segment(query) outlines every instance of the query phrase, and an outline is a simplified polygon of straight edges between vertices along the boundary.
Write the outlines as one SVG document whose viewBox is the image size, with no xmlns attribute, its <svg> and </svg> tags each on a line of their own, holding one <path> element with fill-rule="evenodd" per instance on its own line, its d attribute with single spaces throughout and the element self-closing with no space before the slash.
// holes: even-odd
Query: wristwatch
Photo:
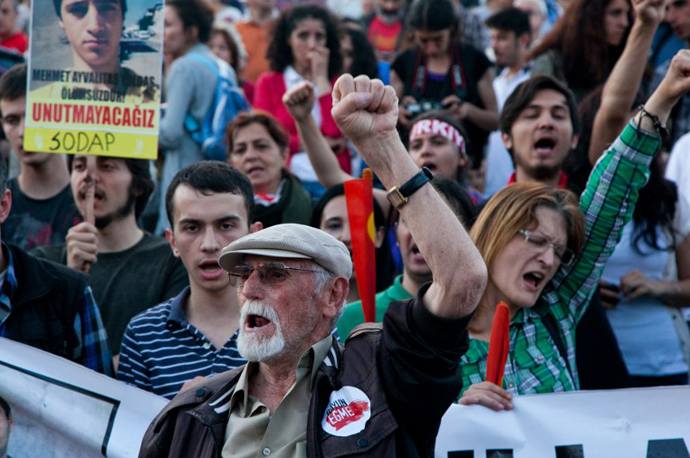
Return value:
<svg viewBox="0 0 690 458">
<path fill-rule="evenodd" d="M 422 167 L 421 171 L 415 175 L 403 185 L 399 187 L 395 186 L 388 190 L 387 195 L 387 199 L 394 208 L 399 209 L 403 207 L 409 200 L 409 197 L 433 178 L 432 172 L 426 167 Z"/>
</svg>

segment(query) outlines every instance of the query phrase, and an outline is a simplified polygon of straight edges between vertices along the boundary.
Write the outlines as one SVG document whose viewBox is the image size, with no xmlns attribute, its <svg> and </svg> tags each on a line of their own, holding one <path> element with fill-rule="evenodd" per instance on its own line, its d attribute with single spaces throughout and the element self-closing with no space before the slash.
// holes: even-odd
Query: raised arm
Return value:
<svg viewBox="0 0 690 458">
<path fill-rule="evenodd" d="M 645 110 L 653 115 L 657 116 L 662 124 L 665 125 L 672 109 L 681 97 L 690 90 L 690 50 L 685 49 L 678 52 L 672 61 L 667 73 L 661 83 L 650 97 L 644 105 Z M 640 126 L 644 131 L 657 133 L 650 118 L 645 116 Z M 641 116 L 639 112 L 636 118 L 638 121 Z"/>
<path fill-rule="evenodd" d="M 342 170 L 337 159 L 315 121 L 311 115 L 311 111 L 314 103 L 314 89 L 310 82 L 303 82 L 289 90 L 283 97 L 283 102 L 295 122 L 301 143 L 305 150 L 322 186 L 329 188 L 354 178 L 354 177 Z M 384 215 L 388 216 L 390 207 L 385 194 L 381 189 L 374 189 L 373 194 L 379 204 L 384 211 Z"/>
<path fill-rule="evenodd" d="M 580 200 L 580 206 L 585 216 L 585 243 L 574 264 L 559 270 L 551 284 L 554 289 L 547 294 L 558 294 L 562 299 L 556 302 L 568 307 L 560 312 L 572 315 L 574 322 L 579 320 L 603 271 L 604 267 L 620 238 L 622 229 L 631 219 L 639 191 L 647 182 L 649 175 L 649 166 L 661 144 L 659 129 L 654 125 L 664 126 L 673 107 L 680 97 L 690 89 L 690 50 L 682 50 L 674 58 L 664 79 L 640 111 L 615 141 L 612 146 L 596 164 L 590 176 L 587 187 Z"/>
<path fill-rule="evenodd" d="M 481 297 L 487 282 L 487 269 L 481 256 L 458 219 L 430 185 L 425 185 L 409 197 L 409 202 L 400 208 L 401 215 L 410 229 L 411 233 L 433 274 L 433 282 L 424 297 L 424 303 L 428 310 L 437 316 L 449 318 L 465 317 L 474 310 Z M 404 184 L 419 172 L 403 145 L 395 128 L 397 118 L 398 102 L 393 88 L 385 85 L 379 80 L 371 80 L 365 76 L 354 78 L 346 74 L 339 78 L 333 89 L 333 116 L 341 130 L 355 145 L 362 156 L 378 176 L 387 189 Z"/>
<path fill-rule="evenodd" d="M 354 178 L 342 170 L 337 159 L 311 114 L 315 99 L 314 94 L 314 89 L 311 83 L 306 81 L 297 85 L 285 93 L 282 100 L 288 111 L 294 120 L 301 142 L 302 146 L 307 153 L 310 161 L 317 175 L 319 181 L 326 189 Z"/>
<path fill-rule="evenodd" d="M 646 62 L 641 56 L 646 56 L 649 52 L 655 32 L 664 15 L 664 0 L 633 0 L 635 15 L 635 21 L 626 42 L 624 50 L 614 67 L 606 82 L 601 97 L 601 104 L 594 121 L 588 155 L 591 164 L 595 163 L 624 127 L 630 116 L 630 109 L 640 86 Z"/>
</svg>

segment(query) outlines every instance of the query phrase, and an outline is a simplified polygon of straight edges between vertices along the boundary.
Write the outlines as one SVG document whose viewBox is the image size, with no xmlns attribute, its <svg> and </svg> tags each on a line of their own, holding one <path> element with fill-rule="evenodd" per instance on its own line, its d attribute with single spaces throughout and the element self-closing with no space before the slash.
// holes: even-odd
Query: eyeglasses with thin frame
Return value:
<svg viewBox="0 0 690 458">
<path fill-rule="evenodd" d="M 283 282 L 289 278 L 291 271 L 298 272 L 318 272 L 314 270 L 291 267 L 279 262 L 260 263 L 253 267 L 248 265 L 239 265 L 234 267 L 227 272 L 232 286 L 239 288 L 243 287 L 254 271 L 258 272 L 260 280 L 266 284 L 277 284 Z"/>
<path fill-rule="evenodd" d="M 552 243 L 546 236 L 537 232 L 527 230 L 519 230 L 519 233 L 525 236 L 525 240 L 529 246 L 539 253 L 543 253 L 550 247 L 552 247 L 556 256 L 560 259 L 561 264 L 567 266 L 571 265 L 575 257 L 573 251 L 566 247 Z"/>
</svg>

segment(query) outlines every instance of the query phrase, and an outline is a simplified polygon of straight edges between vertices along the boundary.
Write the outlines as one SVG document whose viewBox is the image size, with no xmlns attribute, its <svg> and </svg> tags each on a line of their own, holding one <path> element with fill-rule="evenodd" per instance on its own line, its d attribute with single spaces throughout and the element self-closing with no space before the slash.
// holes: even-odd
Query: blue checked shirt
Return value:
<svg viewBox="0 0 690 458">
<path fill-rule="evenodd" d="M 577 390 L 579 383 L 575 351 L 575 329 L 586 309 L 605 267 L 621 237 L 623 227 L 631 220 L 640 189 L 645 185 L 649 177 L 649 166 L 661 144 L 660 137 L 641 131 L 632 121 L 597 163 L 590 176 L 587 187 L 580 200 L 580 207 L 585 217 L 585 243 L 572 265 L 561 267 L 545 287 L 534 308 L 520 309 L 511 321 L 509 331 L 510 347 L 503 380 L 503 388 L 514 394 L 533 394 Z M 469 351 L 462 357 L 463 391 L 471 385 L 485 380 L 489 342 L 470 338 Z M 547 313 L 552 314 L 565 347 L 567 361 L 562 357 L 542 318 Z"/>
<path fill-rule="evenodd" d="M 103 326 L 100 313 L 90 287 L 85 285 L 81 310 L 76 314 L 74 322 L 74 332 L 78 340 L 78 344 L 74 349 L 72 355 L 72 361 L 109 376 L 114 376 L 111 352 L 108 345 L 106 332 Z M 5 325 L 5 321 L 12 311 L 12 298 L 18 286 L 11 250 L 5 250 L 8 260 L 8 267 L 0 291 L 0 337 L 8 337 L 8 332 Z"/>
</svg>

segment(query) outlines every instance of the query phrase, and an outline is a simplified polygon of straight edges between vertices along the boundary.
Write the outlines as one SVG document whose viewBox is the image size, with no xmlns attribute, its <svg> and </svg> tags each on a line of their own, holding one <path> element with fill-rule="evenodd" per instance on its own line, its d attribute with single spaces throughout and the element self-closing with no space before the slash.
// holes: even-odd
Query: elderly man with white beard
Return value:
<svg viewBox="0 0 690 458">
<path fill-rule="evenodd" d="M 139 457 L 329 457 L 333 456 L 408 457 L 431 456 L 441 418 L 462 387 L 459 358 L 467 349 L 467 323 L 486 285 L 487 273 L 482 259 L 456 216 L 428 183 L 429 171 L 417 169 L 395 131 L 398 101 L 392 88 L 363 76 L 342 75 L 333 88 L 333 118 L 388 189 L 390 202 L 399 209 L 433 274 L 433 282 L 421 287 L 417 298 L 391 304 L 381 325 L 365 325 L 352 333 L 343 348 L 330 335 L 347 295 L 352 264 L 345 245 L 315 228 L 296 225 L 278 225 L 241 238 L 224 248 L 218 261 L 237 287 L 241 316 L 238 346 L 242 355 L 250 361 L 246 366 L 221 374 L 177 396 L 154 420 L 144 438 Z"/>
</svg>

